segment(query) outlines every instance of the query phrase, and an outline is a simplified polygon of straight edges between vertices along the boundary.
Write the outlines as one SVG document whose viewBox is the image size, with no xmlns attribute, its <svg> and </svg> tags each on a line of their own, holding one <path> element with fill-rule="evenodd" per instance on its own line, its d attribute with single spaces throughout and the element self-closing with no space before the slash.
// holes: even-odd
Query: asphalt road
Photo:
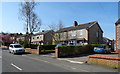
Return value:
<svg viewBox="0 0 120 74">
<path fill-rule="evenodd" d="M 118 72 L 118 70 L 116 69 L 106 68 L 94 65 L 80 64 L 72 63 L 65 61 L 56 59 L 48 56 L 40 55 L 30 54 L 14 55 L 8 52 L 8 50 L 1 50 L 3 51 L 2 54 L 2 72 Z"/>
</svg>

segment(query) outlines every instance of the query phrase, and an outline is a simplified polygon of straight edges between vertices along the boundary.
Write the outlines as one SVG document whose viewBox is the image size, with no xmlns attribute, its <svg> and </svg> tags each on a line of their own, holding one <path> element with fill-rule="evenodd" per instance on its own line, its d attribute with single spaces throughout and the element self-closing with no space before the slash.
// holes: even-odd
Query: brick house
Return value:
<svg viewBox="0 0 120 74">
<path fill-rule="evenodd" d="M 116 27 L 116 52 L 119 53 L 120 53 L 120 19 L 117 19 L 119 20 L 115 23 Z"/>
<path fill-rule="evenodd" d="M 19 35 L 16 37 L 16 41 L 17 43 L 22 42 L 22 43 L 29 42 L 29 36 L 25 34 L 21 34 L 23 35 Z"/>
<path fill-rule="evenodd" d="M 81 45 L 86 44 L 98 44 L 103 42 L 103 31 L 99 25 L 97 21 L 96 23 L 96 21 L 83 24 L 78 25 L 77 21 L 74 21 L 74 26 L 63 28 L 57 31 L 56 32 L 54 36 L 55 37 L 58 42 L 59 40 L 59 43 L 62 43 L 76 45 L 80 45 L 83 44 Z"/>
<path fill-rule="evenodd" d="M 31 43 L 32 42 L 34 44 L 41 44 L 39 45 L 48 44 L 52 44 L 52 39 L 53 41 L 52 37 L 53 39 L 54 31 L 52 30 L 46 30 L 48 31 L 44 31 L 34 34 L 32 37 Z"/>
</svg>

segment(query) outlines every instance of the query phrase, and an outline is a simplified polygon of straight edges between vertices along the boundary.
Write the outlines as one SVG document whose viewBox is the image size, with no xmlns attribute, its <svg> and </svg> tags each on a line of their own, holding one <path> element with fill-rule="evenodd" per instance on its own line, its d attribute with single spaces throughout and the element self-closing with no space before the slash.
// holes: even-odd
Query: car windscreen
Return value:
<svg viewBox="0 0 120 74">
<path fill-rule="evenodd" d="M 15 48 L 21 48 L 23 46 L 19 45 L 14 45 Z"/>
</svg>

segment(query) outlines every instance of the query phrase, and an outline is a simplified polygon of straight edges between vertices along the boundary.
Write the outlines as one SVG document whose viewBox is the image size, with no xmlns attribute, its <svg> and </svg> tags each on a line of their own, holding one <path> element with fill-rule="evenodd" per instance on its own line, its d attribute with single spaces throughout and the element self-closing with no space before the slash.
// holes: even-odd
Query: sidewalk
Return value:
<svg viewBox="0 0 120 74">
<path fill-rule="evenodd" d="M 94 55 L 101 56 L 105 56 L 118 57 L 119 55 L 120 54 L 112 53 L 110 54 L 82 54 L 78 56 L 72 57 L 58 58 L 56 59 L 61 60 L 68 61 L 68 62 L 81 64 L 86 63 L 87 63 L 89 55 Z M 49 53 L 51 54 L 44 55 L 42 56 L 46 56 L 55 57 L 55 53 Z"/>
<path fill-rule="evenodd" d="M 89 55 L 93 55 L 94 54 L 89 54 L 85 55 L 87 54 L 82 54 L 82 55 L 71 57 L 58 58 L 56 59 L 60 60 L 69 61 L 67 62 L 75 63 L 82 64 L 87 62 L 88 58 Z M 55 53 L 52 53 L 43 55 L 41 56 L 47 56 L 55 58 Z"/>
</svg>

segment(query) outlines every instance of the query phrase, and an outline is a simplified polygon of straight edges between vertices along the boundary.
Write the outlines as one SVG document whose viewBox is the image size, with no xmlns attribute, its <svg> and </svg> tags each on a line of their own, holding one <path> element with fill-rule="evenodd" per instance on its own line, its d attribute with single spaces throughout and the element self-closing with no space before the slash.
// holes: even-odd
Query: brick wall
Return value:
<svg viewBox="0 0 120 74">
<path fill-rule="evenodd" d="M 40 54 L 41 52 L 41 50 L 39 46 L 38 45 L 37 49 L 25 48 L 25 52 L 27 52 L 35 54 Z"/>
<path fill-rule="evenodd" d="M 9 47 L 5 46 L 1 45 L 0 48 L 7 48 Z"/>
<path fill-rule="evenodd" d="M 88 59 L 88 64 L 95 64 L 108 67 L 115 68 L 120 68 L 120 63 L 119 65 L 120 61 L 120 57 L 114 57 L 102 56 L 90 55 Z"/>
<path fill-rule="evenodd" d="M 119 32 L 119 27 L 117 23 L 116 25 L 116 52 L 119 53 L 120 53 L 120 49 L 118 49 L 119 41 L 118 43 L 119 39 L 119 34 L 118 36 Z"/>
</svg>

